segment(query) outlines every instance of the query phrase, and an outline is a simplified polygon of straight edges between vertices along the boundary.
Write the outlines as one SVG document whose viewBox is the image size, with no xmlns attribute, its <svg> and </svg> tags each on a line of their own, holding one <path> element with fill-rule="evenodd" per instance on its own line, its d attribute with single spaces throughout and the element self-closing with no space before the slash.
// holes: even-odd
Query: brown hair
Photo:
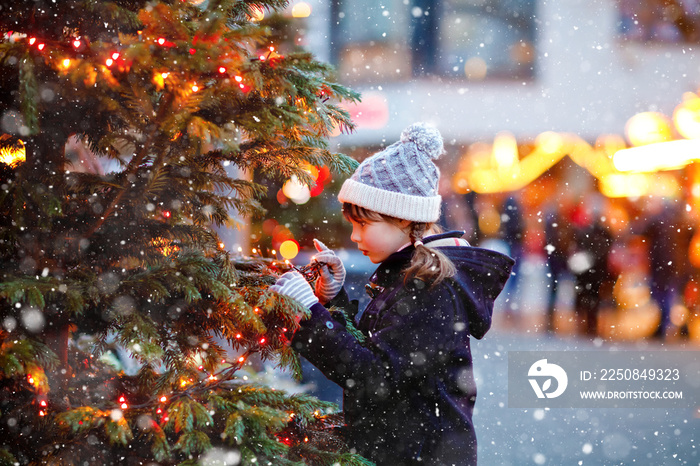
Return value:
<svg viewBox="0 0 700 466">
<path fill-rule="evenodd" d="M 454 276 L 456 269 L 451 260 L 437 249 L 420 244 L 415 247 L 410 263 L 404 270 L 404 283 L 412 279 L 418 279 L 433 287 L 445 279 Z M 345 202 L 342 211 L 345 218 L 357 222 L 379 222 L 384 221 L 400 226 L 403 220 L 375 212 L 353 204 Z M 443 230 L 435 223 L 412 222 L 407 226 L 411 243 L 421 240 L 428 230 L 440 232 Z"/>
</svg>

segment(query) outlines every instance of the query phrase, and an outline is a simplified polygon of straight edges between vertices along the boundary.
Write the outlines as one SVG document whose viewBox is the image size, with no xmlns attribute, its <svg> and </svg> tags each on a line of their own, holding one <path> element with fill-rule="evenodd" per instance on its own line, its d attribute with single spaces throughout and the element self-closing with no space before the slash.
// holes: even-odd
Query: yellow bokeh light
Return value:
<svg viewBox="0 0 700 466">
<path fill-rule="evenodd" d="M 673 118 L 674 124 L 678 132 L 686 139 L 696 139 L 700 138 L 700 97 L 689 92 L 685 97 L 684 102 L 677 106 L 673 114 Z"/>
<path fill-rule="evenodd" d="M 287 240 L 283 241 L 279 247 L 279 251 L 283 258 L 290 260 L 294 258 L 298 255 L 299 251 L 299 247 L 298 243 L 294 240 Z"/>
<path fill-rule="evenodd" d="M 518 161 L 518 145 L 516 139 L 511 133 L 506 132 L 502 132 L 495 136 L 493 151 L 494 158 L 499 168 L 505 170 L 511 169 Z"/>
<path fill-rule="evenodd" d="M 295 18 L 304 18 L 310 16 L 311 12 L 311 8 L 309 4 L 305 2 L 298 2 L 293 6 L 292 11 L 292 16 Z"/>
<path fill-rule="evenodd" d="M 645 112 L 635 115 L 629 119 L 625 127 L 625 133 L 630 143 L 634 146 L 640 146 L 673 140 L 671 122 L 669 118 L 660 113 L 654 112 Z"/>
<path fill-rule="evenodd" d="M 681 168 L 700 157 L 700 141 L 696 140 L 677 140 L 666 142 L 625 149 L 616 152 L 612 159 L 616 170 L 623 171 L 653 172 L 661 170 L 673 170 Z"/>
<path fill-rule="evenodd" d="M 253 21 L 258 22 L 263 20 L 265 16 L 265 13 L 263 9 L 253 7 L 250 12 L 250 17 L 251 21 Z"/>
</svg>

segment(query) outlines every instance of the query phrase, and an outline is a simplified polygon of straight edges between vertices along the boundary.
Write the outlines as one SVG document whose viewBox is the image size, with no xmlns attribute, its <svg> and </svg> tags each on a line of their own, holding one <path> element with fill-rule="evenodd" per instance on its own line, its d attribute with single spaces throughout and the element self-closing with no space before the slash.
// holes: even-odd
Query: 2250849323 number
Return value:
<svg viewBox="0 0 700 466">
<path fill-rule="evenodd" d="M 636 380 L 648 380 L 671 381 L 679 380 L 680 376 L 678 369 L 640 369 L 636 368 L 634 369 L 602 369 L 600 380 L 605 381 Z"/>
</svg>

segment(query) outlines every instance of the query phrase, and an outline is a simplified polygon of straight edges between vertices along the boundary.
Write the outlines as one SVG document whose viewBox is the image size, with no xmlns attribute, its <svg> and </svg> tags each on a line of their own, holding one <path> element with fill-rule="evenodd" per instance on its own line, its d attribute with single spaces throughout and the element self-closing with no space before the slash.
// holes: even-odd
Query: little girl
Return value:
<svg viewBox="0 0 700 466">
<path fill-rule="evenodd" d="M 356 323 L 366 338 L 362 344 L 327 309 L 336 306 L 344 308 L 352 318 L 357 319 L 343 287 L 345 270 L 340 259 L 320 242 L 315 242 L 318 253 L 314 259 L 322 268 L 314 290 L 297 271 L 284 274 L 271 289 L 296 299 L 311 310 L 311 317 L 303 322 L 291 341 L 294 347 L 329 378 L 343 388 L 346 441 L 356 452 L 380 465 L 476 465 L 476 438 L 472 421 L 472 413 L 476 397 L 469 337 L 482 338 L 490 326 L 494 301 L 505 284 L 513 264 L 512 259 L 493 251 L 471 247 L 461 237 L 463 232 L 440 233 L 435 223 L 439 219 L 441 199 L 437 192 L 439 171 L 432 161 L 443 153 L 443 141 L 437 129 L 418 123 L 406 128 L 398 142 L 364 161 L 343 185 L 338 197 L 343 204 L 343 214 L 352 225 L 351 239 L 372 262 L 380 265 L 369 280 L 373 298 Z"/>
</svg>

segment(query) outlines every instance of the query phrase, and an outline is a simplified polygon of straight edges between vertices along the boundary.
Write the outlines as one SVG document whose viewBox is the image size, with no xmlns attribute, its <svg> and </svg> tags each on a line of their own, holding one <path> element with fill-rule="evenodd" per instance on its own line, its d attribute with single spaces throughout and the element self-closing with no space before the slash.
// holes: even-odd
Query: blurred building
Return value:
<svg viewBox="0 0 700 466">
<path fill-rule="evenodd" d="M 576 134 L 591 142 L 604 133 L 622 134 L 628 118 L 642 111 L 655 111 L 670 115 L 684 92 L 697 90 L 700 67 L 697 0 L 650 0 L 646 1 L 608 0 L 360 0 L 310 0 L 311 12 L 306 21 L 305 45 L 320 58 L 336 64 L 340 81 L 363 93 L 363 103 L 351 109 L 359 128 L 354 134 L 336 138 L 340 145 L 369 146 L 393 141 L 404 127 L 416 120 L 427 120 L 440 128 L 448 143 L 458 144 L 493 139 L 497 132 L 510 131 L 519 141 L 530 139 L 545 131 Z"/>
</svg>

